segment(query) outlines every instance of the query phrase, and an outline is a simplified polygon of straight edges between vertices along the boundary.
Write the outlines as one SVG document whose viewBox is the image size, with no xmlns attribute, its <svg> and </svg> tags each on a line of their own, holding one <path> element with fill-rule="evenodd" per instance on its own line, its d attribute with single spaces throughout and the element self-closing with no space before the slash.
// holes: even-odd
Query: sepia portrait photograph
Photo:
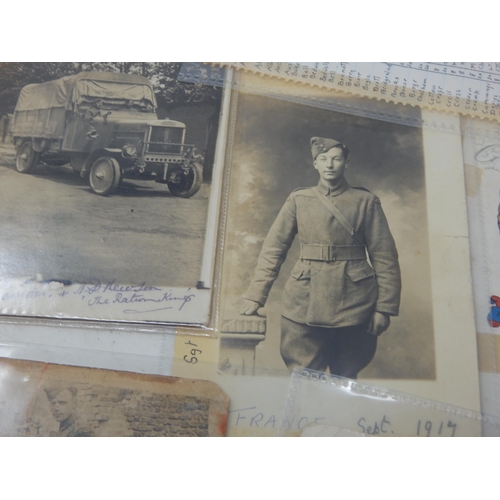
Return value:
<svg viewBox="0 0 500 500">
<path fill-rule="evenodd" d="M 0 436 L 56 437 L 182 437 L 225 436 L 229 398 L 217 384 L 209 381 L 89 368 L 77 367 L 12 359 L 0 359 L 2 382 L 0 389 Z"/>
<path fill-rule="evenodd" d="M 433 174 L 436 161 L 462 165 L 461 155 L 449 151 L 442 139 L 426 129 L 334 110 L 329 104 L 328 95 L 303 86 L 273 83 L 280 93 L 255 92 L 255 77 L 246 76 L 248 85 L 241 84 L 234 127 L 222 286 L 220 372 L 231 374 L 257 374 L 272 370 L 286 374 L 300 366 L 350 378 L 406 380 L 431 384 L 440 380 L 441 367 L 453 362 L 440 350 L 452 331 L 442 330 L 441 325 L 458 314 L 464 318 L 461 333 L 472 350 L 466 354 L 471 391 L 477 393 L 477 363 L 475 356 L 472 307 L 467 298 L 470 293 L 470 277 L 453 271 L 453 263 L 459 261 L 469 270 L 467 247 L 449 245 L 447 235 L 434 227 L 437 221 L 455 220 L 457 231 L 467 227 L 460 172 L 456 181 L 449 177 L 446 189 L 436 196 Z M 441 295 L 449 297 L 448 311 L 442 312 Z M 379 103 L 380 111 L 395 111 L 395 106 Z M 461 295 L 454 302 L 451 298 L 459 287 Z M 302 99 L 285 96 L 284 88 Z M 303 101 L 314 96 L 309 106 Z M 445 135 L 446 142 L 457 138 Z M 444 148 L 435 151 L 435 142 Z M 319 94 L 322 105 L 316 103 Z"/>
<path fill-rule="evenodd" d="M 0 222 L 0 311 L 4 315 L 169 323 L 207 324 L 210 306 L 219 189 L 223 160 L 219 124 L 224 120 L 222 88 L 178 81 L 182 63 L 144 63 L 1 63 L 0 68 L 0 200 L 2 216 Z"/>
</svg>

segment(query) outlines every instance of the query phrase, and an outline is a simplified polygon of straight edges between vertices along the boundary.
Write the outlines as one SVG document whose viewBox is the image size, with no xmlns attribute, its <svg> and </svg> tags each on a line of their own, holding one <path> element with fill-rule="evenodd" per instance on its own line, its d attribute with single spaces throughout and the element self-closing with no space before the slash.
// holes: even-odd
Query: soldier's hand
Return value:
<svg viewBox="0 0 500 500">
<path fill-rule="evenodd" d="M 386 314 L 375 311 L 373 314 L 368 327 L 368 333 L 378 336 L 387 330 L 390 324 L 390 315 Z"/>
<path fill-rule="evenodd" d="M 260 304 L 254 301 L 247 299 L 243 299 L 241 307 L 239 312 L 243 315 L 256 315 L 258 310 L 261 306 Z"/>
</svg>

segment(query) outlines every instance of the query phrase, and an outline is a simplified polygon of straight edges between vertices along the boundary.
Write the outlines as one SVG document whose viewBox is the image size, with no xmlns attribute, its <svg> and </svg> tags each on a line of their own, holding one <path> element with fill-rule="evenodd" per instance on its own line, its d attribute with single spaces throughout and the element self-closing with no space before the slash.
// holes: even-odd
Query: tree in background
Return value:
<svg viewBox="0 0 500 500">
<path fill-rule="evenodd" d="M 30 83 L 39 83 L 59 78 L 70 74 L 74 74 L 74 63 L 0 63 L 0 114 L 5 113 L 12 113 L 16 104 L 21 88 Z"/>
</svg>

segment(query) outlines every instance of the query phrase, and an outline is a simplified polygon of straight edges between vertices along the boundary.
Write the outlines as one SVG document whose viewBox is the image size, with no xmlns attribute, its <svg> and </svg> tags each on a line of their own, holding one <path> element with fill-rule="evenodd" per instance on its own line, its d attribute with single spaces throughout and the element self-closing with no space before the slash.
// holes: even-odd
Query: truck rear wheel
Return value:
<svg viewBox="0 0 500 500">
<path fill-rule="evenodd" d="M 194 161 L 190 163 L 188 171 L 180 165 L 173 165 L 169 167 L 167 184 L 172 195 L 180 197 L 189 198 L 198 192 L 202 183 L 202 166 L 198 163 Z"/>
<path fill-rule="evenodd" d="M 40 153 L 36 152 L 33 148 L 31 140 L 25 140 L 20 146 L 17 152 L 16 161 L 16 168 L 18 172 L 23 173 L 29 173 L 39 163 Z"/>
<path fill-rule="evenodd" d="M 103 156 L 96 160 L 91 167 L 89 179 L 90 186 L 93 192 L 99 195 L 105 196 L 111 194 L 119 183 L 121 174 L 119 164 L 116 159 L 108 156 Z"/>
</svg>

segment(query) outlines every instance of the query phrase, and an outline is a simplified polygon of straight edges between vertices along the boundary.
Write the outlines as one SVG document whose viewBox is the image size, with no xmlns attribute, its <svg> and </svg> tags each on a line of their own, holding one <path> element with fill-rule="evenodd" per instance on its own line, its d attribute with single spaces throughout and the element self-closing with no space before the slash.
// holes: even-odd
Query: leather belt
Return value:
<svg viewBox="0 0 500 500">
<path fill-rule="evenodd" d="M 326 262 L 355 260 L 362 260 L 366 259 L 366 251 L 364 245 L 332 245 L 310 244 L 302 244 L 300 256 L 301 260 L 328 261 Z"/>
</svg>

